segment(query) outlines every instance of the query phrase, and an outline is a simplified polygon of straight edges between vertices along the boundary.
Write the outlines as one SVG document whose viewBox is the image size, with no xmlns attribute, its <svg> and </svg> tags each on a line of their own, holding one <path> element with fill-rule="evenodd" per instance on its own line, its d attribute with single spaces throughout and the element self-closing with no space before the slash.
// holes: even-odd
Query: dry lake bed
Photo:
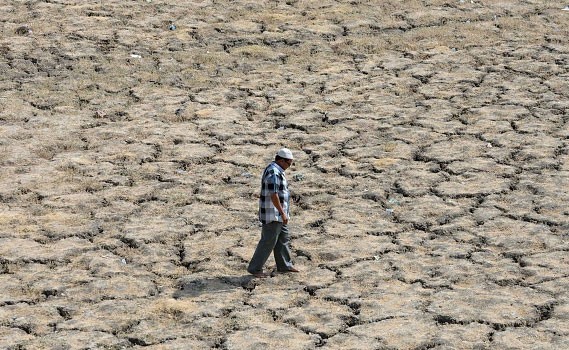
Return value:
<svg viewBox="0 0 569 350">
<path fill-rule="evenodd" d="M 1 349 L 318 349 L 569 349 L 569 7 L 561 1 L 410 0 L 406 1 L 321 1 L 1 0 L 0 7 L 0 343 Z M 287 173 L 294 200 L 290 225 L 294 260 L 301 272 L 255 280 L 245 270 L 260 235 L 256 214 L 261 171 L 283 145 L 293 151 L 297 160 Z M 275 268 L 271 257 L 266 269 Z"/>
</svg>

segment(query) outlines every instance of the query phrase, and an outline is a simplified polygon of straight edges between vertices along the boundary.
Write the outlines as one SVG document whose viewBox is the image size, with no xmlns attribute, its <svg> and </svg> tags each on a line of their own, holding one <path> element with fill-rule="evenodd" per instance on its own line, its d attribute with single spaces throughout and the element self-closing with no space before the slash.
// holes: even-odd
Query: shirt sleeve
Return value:
<svg viewBox="0 0 569 350">
<path fill-rule="evenodd" d="M 279 176 L 275 173 L 271 173 L 270 175 L 269 173 L 265 179 L 265 182 L 266 190 L 271 193 L 275 193 L 278 192 L 280 185 L 281 181 Z"/>
</svg>

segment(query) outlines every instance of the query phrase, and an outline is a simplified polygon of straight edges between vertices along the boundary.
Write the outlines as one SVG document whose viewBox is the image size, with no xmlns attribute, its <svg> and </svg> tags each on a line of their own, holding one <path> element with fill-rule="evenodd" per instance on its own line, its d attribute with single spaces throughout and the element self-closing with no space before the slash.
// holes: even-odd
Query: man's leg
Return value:
<svg viewBox="0 0 569 350">
<path fill-rule="evenodd" d="M 254 254 L 249 264 L 247 271 L 252 274 L 261 273 L 264 265 L 274 248 L 279 238 L 279 234 L 283 225 L 279 222 L 272 222 L 267 224 L 263 224 L 260 241 L 259 241 Z"/>
<path fill-rule="evenodd" d="M 279 234 L 278 239 L 274 247 L 274 256 L 277 267 L 277 270 L 282 272 L 291 270 L 293 268 L 293 264 L 291 260 L 290 242 L 290 238 L 288 229 L 288 225 L 283 225 Z"/>
</svg>

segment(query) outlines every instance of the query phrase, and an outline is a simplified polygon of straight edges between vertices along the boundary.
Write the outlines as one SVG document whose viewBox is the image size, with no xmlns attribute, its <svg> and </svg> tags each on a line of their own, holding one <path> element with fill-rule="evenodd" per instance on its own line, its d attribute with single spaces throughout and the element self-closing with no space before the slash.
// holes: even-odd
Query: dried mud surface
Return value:
<svg viewBox="0 0 569 350">
<path fill-rule="evenodd" d="M 569 180 L 568 124 L 569 88 L 569 11 L 554 1 L 160 1 L 2 0 L 0 12 L 0 345 L 8 349 L 205 349 L 318 349 L 569 349 Z M 298 161 L 287 173 L 295 197 L 291 225 L 295 263 L 303 272 L 256 280 L 244 271 L 260 234 L 256 217 L 259 174 L 280 146 L 292 148 Z"/>
</svg>

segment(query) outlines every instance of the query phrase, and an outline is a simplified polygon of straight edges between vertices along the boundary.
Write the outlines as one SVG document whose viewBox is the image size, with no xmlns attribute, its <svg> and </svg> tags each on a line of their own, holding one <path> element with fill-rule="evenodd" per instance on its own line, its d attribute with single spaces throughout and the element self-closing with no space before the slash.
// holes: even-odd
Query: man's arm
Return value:
<svg viewBox="0 0 569 350">
<path fill-rule="evenodd" d="M 276 192 L 271 195 L 271 200 L 273 204 L 277 209 L 281 215 L 283 219 L 283 224 L 286 225 L 287 225 L 288 221 L 288 218 L 286 214 L 283 209 L 279 199 L 278 192 L 277 194 Z"/>
</svg>

